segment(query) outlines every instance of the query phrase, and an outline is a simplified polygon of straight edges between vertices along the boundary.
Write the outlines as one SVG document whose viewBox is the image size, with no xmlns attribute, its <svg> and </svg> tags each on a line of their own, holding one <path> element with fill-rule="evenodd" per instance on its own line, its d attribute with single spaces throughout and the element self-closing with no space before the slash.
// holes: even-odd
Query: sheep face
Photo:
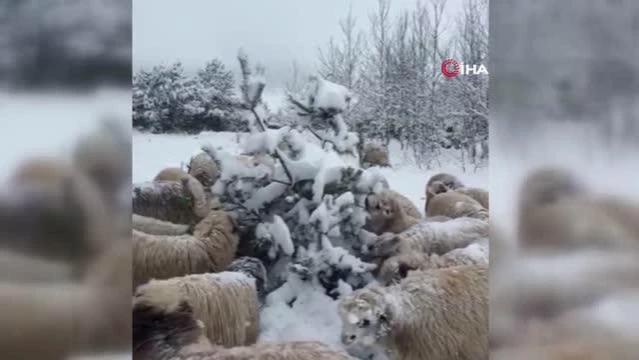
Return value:
<svg viewBox="0 0 639 360">
<path fill-rule="evenodd" d="M 369 212 L 370 216 L 373 221 L 385 221 L 393 218 L 398 211 L 398 207 L 397 201 L 392 197 L 382 193 L 378 194 L 374 194 L 368 195 L 365 199 L 365 209 Z"/>
<path fill-rule="evenodd" d="M 400 259 L 389 259 L 383 265 L 379 276 L 378 281 L 386 286 L 398 283 L 403 279 L 407 277 L 409 271 L 417 270 L 419 268 L 415 264 L 409 263 Z"/>
<path fill-rule="evenodd" d="M 236 238 L 234 239 L 239 242 L 239 225 L 235 214 L 233 213 L 220 210 L 213 210 L 201 221 L 195 226 L 193 232 L 194 236 L 203 238 L 210 236 L 212 232 L 218 231 L 222 233 L 230 239 Z"/>
<path fill-rule="evenodd" d="M 364 252 L 367 258 L 386 258 L 395 254 L 398 252 L 398 248 L 400 244 L 400 239 L 397 234 L 391 233 L 384 233 L 376 238 L 374 241 L 369 243 L 364 246 Z"/>
<path fill-rule="evenodd" d="M 434 181 L 434 182 L 430 184 L 427 188 L 427 194 L 431 196 L 432 197 L 438 194 L 447 192 L 451 189 L 441 181 Z"/>
<path fill-rule="evenodd" d="M 379 294 L 372 290 L 373 286 L 356 291 L 342 299 L 339 306 L 339 313 L 342 323 L 341 340 L 343 344 L 347 346 L 360 345 L 369 346 L 377 344 L 387 328 L 388 320 L 387 312 L 383 309 L 383 295 Z"/>
<path fill-rule="evenodd" d="M 435 182 L 441 182 L 447 189 L 453 190 L 464 187 L 464 185 L 458 178 L 453 175 L 446 173 L 439 173 L 432 176 L 429 180 L 427 184 L 427 189 Z"/>
<path fill-rule="evenodd" d="M 528 174 L 520 189 L 520 200 L 522 208 L 532 208 L 543 205 L 551 204 L 563 198 L 573 197 L 586 193 L 586 186 L 576 178 L 576 176 L 566 169 L 550 167 L 543 167 L 535 170 Z"/>
</svg>

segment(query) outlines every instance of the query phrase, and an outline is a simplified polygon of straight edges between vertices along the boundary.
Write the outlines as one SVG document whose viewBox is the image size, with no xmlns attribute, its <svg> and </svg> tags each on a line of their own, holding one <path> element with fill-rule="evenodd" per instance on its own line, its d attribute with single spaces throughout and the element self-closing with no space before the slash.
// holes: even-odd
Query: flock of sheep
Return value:
<svg viewBox="0 0 639 360">
<path fill-rule="evenodd" d="M 85 356 L 103 352 L 130 352 L 131 317 L 129 310 L 131 293 L 130 284 L 131 263 L 130 250 L 130 202 L 127 190 L 131 182 L 130 153 L 131 137 L 117 122 L 105 121 L 101 127 L 83 136 L 74 146 L 71 156 L 46 154 L 26 156 L 6 179 L 5 191 L 0 197 L 0 316 L 0 349 L 3 358 L 28 360 L 45 359 L 67 359 L 72 356 Z"/>
<path fill-rule="evenodd" d="M 362 250 L 368 260 L 378 264 L 377 281 L 342 298 L 339 303 L 339 313 L 343 323 L 342 340 L 343 350 L 317 341 L 258 342 L 260 308 L 264 303 L 267 278 L 265 267 L 258 258 L 236 256 L 240 240 L 237 219 L 233 213 L 224 210 L 211 189 L 218 175 L 215 161 L 205 151 L 191 158 L 185 171 L 180 168 L 163 168 L 151 182 L 135 185 L 133 193 L 133 359 L 276 359 L 280 360 L 325 359 L 464 359 L 485 358 L 488 353 L 488 192 L 482 189 L 466 187 L 454 176 L 442 173 L 432 177 L 427 184 L 425 218 L 411 201 L 397 192 L 387 188 L 366 198 L 365 207 L 370 216 L 361 234 L 365 240 Z M 267 158 L 239 155 L 247 166 L 269 163 Z"/>
<path fill-rule="evenodd" d="M 572 172 L 560 167 L 544 167 L 530 171 L 520 186 L 516 230 L 514 234 L 507 234 L 500 224 L 493 224 L 491 272 L 490 335 L 491 359 L 532 359 L 568 360 L 577 359 L 600 360 L 608 359 L 623 360 L 636 359 L 639 348 L 639 251 L 639 202 L 628 195 L 624 196 L 596 192 Z"/>
<path fill-rule="evenodd" d="M 387 188 L 367 196 L 365 206 L 370 216 L 362 232 L 364 260 L 377 264 L 376 281 L 339 299 L 338 312 L 342 323 L 341 348 L 315 341 L 259 342 L 260 313 L 266 294 L 267 272 L 260 259 L 236 256 L 240 242 L 238 221 L 233 213 L 225 211 L 210 189 L 219 174 L 215 163 L 206 151 L 192 158 L 187 170 L 165 168 L 150 182 L 133 187 L 131 204 L 130 136 L 108 122 L 76 143 L 71 157 L 38 155 L 24 159 L 7 178 L 8 190 L 0 196 L 0 295 L 1 326 L 0 348 L 9 359 L 66 359 L 76 355 L 133 350 L 133 359 L 231 359 L 400 359 L 553 359 L 635 359 L 639 346 L 639 249 L 639 202 L 590 190 L 577 176 L 563 169 L 547 167 L 531 171 L 520 186 L 516 233 L 508 234 L 489 218 L 488 191 L 463 185 L 454 175 L 441 173 L 431 177 L 426 185 L 424 214 L 399 192 Z M 239 156 L 247 166 L 269 163 L 267 158 Z M 488 268 L 489 241 L 492 260 Z M 492 278 L 489 297 L 488 272 Z"/>
</svg>

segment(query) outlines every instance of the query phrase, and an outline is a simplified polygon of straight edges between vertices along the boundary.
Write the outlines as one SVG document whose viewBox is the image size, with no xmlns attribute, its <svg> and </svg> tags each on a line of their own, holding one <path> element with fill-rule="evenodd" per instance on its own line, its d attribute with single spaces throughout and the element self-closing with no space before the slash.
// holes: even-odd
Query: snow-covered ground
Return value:
<svg viewBox="0 0 639 360">
<path fill-rule="evenodd" d="M 340 347 L 339 335 L 341 327 L 336 308 L 337 302 L 324 294 L 323 289 L 317 291 L 309 285 L 307 289 L 298 290 L 297 297 L 292 309 L 277 297 L 287 296 L 286 292 L 276 291 L 267 300 L 267 304 L 261 314 L 261 332 L 260 341 L 297 340 L 317 340 Z M 200 146 L 204 143 L 210 143 L 215 147 L 221 146 L 223 150 L 233 153 L 239 153 L 242 142 L 247 134 L 229 133 L 203 133 L 195 136 L 179 135 L 157 135 L 133 132 L 133 182 L 150 181 L 162 167 L 180 166 L 187 163 L 190 157 L 200 151 Z M 393 189 L 409 197 L 420 209 L 424 207 L 424 194 L 425 184 L 430 176 L 442 170 L 456 175 L 463 181 L 472 186 L 488 187 L 488 173 L 486 169 L 473 173 L 464 173 L 457 167 L 453 165 L 438 169 L 422 170 L 407 162 L 398 143 L 391 143 L 390 150 L 392 168 L 380 169 Z"/>
</svg>

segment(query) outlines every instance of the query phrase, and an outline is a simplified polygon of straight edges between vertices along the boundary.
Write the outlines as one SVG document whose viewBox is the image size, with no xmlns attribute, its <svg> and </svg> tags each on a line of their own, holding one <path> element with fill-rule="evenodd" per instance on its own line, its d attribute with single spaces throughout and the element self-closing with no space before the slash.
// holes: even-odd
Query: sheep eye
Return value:
<svg viewBox="0 0 639 360">
<path fill-rule="evenodd" d="M 367 319 L 365 319 L 361 321 L 360 326 L 361 327 L 368 327 L 370 325 L 370 321 Z"/>
<path fill-rule="evenodd" d="M 379 204 L 377 204 L 376 207 L 377 210 L 380 210 L 381 209 L 381 205 Z"/>
</svg>

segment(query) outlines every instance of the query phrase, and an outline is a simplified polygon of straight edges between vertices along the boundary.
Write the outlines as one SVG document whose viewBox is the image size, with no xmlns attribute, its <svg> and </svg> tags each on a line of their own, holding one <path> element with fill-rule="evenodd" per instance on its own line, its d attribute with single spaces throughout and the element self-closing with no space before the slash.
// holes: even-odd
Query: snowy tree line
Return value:
<svg viewBox="0 0 639 360">
<path fill-rule="evenodd" d="M 131 0 L 99 0 L 95 1 L 73 0 L 8 0 L 0 2 L 0 81 L 16 87 L 64 86 L 83 87 L 107 83 L 129 86 L 131 77 Z"/>
<path fill-rule="evenodd" d="M 377 11 L 370 15 L 370 29 L 358 29 L 357 20 L 350 11 L 340 22 L 342 36 L 340 40 L 331 39 L 326 47 L 319 51 L 319 76 L 346 87 L 358 95 L 345 112 L 348 124 L 362 139 L 378 139 L 387 144 L 392 140 L 398 140 L 404 149 L 411 151 L 417 163 L 428 167 L 437 164 L 446 149 L 455 149 L 463 166 L 470 162 L 477 167 L 486 164 L 488 153 L 488 79 L 487 75 L 444 77 L 441 71 L 442 60 L 449 57 L 468 64 L 487 64 L 488 25 L 488 0 L 464 0 L 464 8 L 452 19 L 446 17 L 446 0 L 430 0 L 426 3 L 417 3 L 413 9 L 403 11 L 395 19 L 390 16 L 391 0 L 379 0 Z M 187 76 L 180 62 L 167 66 L 157 66 L 149 70 L 143 69 L 133 76 L 133 121 L 136 128 L 157 133 L 170 132 L 196 133 L 203 130 L 216 131 L 247 131 L 245 118 L 253 116 L 235 92 L 233 74 L 214 58 L 194 76 Z M 260 112 L 268 128 L 285 126 L 297 122 L 299 108 L 293 104 L 274 113 L 261 101 L 254 110 Z M 306 88 L 308 82 L 294 62 L 287 88 L 289 95 L 305 97 L 314 90 Z M 321 121 L 313 127 L 321 130 Z"/>
<path fill-rule="evenodd" d="M 462 8 L 452 20 L 446 17 L 446 0 L 429 0 L 417 3 L 413 9 L 403 11 L 394 18 L 390 16 L 391 0 L 378 0 L 377 11 L 370 15 L 370 27 L 364 31 L 358 28 L 358 20 L 350 12 L 340 21 L 341 39 L 331 39 L 325 48 L 320 49 L 321 75 L 354 90 L 359 96 L 357 104 L 349 110 L 348 117 L 360 136 L 379 138 L 387 143 L 392 139 L 399 140 L 402 145 L 412 150 L 418 162 L 427 165 L 437 160 L 442 150 L 451 147 L 462 150 L 462 156 L 481 150 L 487 156 L 488 120 L 488 75 L 447 77 L 441 74 L 441 62 L 449 57 L 468 64 L 488 64 L 488 0 L 464 0 Z M 477 147 L 483 143 L 483 149 Z"/>
<path fill-rule="evenodd" d="M 162 65 L 156 66 L 149 70 L 142 69 L 133 75 L 133 125 L 136 129 L 158 133 L 169 133 L 174 132 L 197 133 L 205 130 L 212 131 L 248 131 L 246 121 L 241 121 L 244 105 L 235 93 L 236 84 L 232 73 L 218 59 L 214 59 L 209 62 L 193 76 L 186 75 L 183 65 L 179 61 L 167 66 Z"/>
<path fill-rule="evenodd" d="M 639 63 L 635 60 L 639 54 L 639 47 L 636 42 L 639 32 L 639 9 L 636 2 L 611 1 L 605 2 L 587 1 L 577 9 L 564 3 L 545 0 L 535 3 L 533 12 L 529 2 L 519 1 L 492 7 L 491 40 L 492 68 L 500 70 L 491 75 L 494 134 L 505 141 L 517 139 L 516 147 L 521 148 L 521 138 L 538 133 L 540 126 L 554 126 L 560 122 L 588 129 L 591 134 L 578 136 L 589 136 L 595 141 L 604 140 L 606 147 L 636 145 L 639 134 L 639 109 L 637 100 L 639 93 Z M 599 149 L 592 145 L 595 153 Z"/>
</svg>

